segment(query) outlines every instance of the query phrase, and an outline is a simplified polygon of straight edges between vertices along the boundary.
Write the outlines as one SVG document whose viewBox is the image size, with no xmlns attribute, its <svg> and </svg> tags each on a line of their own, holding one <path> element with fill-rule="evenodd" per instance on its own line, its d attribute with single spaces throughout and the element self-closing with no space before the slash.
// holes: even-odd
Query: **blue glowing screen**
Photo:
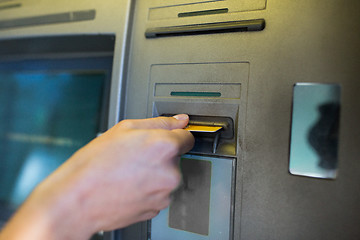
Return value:
<svg viewBox="0 0 360 240">
<path fill-rule="evenodd" d="M 58 67 L 48 67 L 44 70 L 34 68 L 28 69 L 16 69 L 18 65 L 10 71 L 0 63 L 0 223 L 5 221 L 26 198 L 35 186 L 80 148 L 96 136 L 99 131 L 105 96 L 105 88 L 109 72 L 105 70 L 77 69 Z M 48 60 L 43 62 L 48 65 Z M 38 60 L 38 66 L 42 66 Z M 54 62 L 52 66 L 58 66 Z"/>
</svg>

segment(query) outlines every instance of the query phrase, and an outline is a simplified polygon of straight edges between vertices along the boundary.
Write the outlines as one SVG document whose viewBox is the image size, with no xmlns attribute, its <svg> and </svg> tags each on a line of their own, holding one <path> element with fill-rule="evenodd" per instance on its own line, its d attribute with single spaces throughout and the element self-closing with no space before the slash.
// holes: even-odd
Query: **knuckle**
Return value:
<svg viewBox="0 0 360 240">
<path fill-rule="evenodd" d="M 170 157 L 174 157 L 178 155 L 179 153 L 179 147 L 176 141 L 173 139 L 167 136 L 163 136 L 156 139 L 155 143 L 154 143 L 157 150 L 157 151 L 161 151 L 165 156 Z"/>
<path fill-rule="evenodd" d="M 143 214 L 142 215 L 139 220 L 141 221 L 148 220 L 153 218 L 159 214 L 159 210 L 153 210 L 149 211 Z"/>
<path fill-rule="evenodd" d="M 158 119 L 160 122 L 161 127 L 165 129 L 169 128 L 170 127 L 169 124 L 168 118 L 164 117 L 159 117 Z"/>
<path fill-rule="evenodd" d="M 177 169 L 174 179 L 174 183 L 175 187 L 173 188 L 177 188 L 180 184 L 182 180 L 182 176 L 179 170 Z"/>
<path fill-rule="evenodd" d="M 122 120 L 122 121 L 118 123 L 118 126 L 121 128 L 125 128 L 130 129 L 134 128 L 134 121 L 132 120 Z"/>
<path fill-rule="evenodd" d="M 179 153 L 179 147 L 176 143 L 175 141 L 169 141 L 168 143 L 167 141 L 166 148 L 166 152 L 168 156 L 174 157 L 178 155 Z"/>
<path fill-rule="evenodd" d="M 172 173 L 168 178 L 166 182 L 167 188 L 169 192 L 169 193 L 176 189 L 179 185 L 181 181 L 182 177 L 178 169 L 175 169 Z"/>
<path fill-rule="evenodd" d="M 155 188 L 156 193 L 157 192 L 161 192 L 163 198 L 171 194 L 180 184 L 182 180 L 182 177 L 180 171 L 177 167 L 172 167 L 170 168 L 162 168 L 162 173 L 161 175 L 157 177 L 157 179 L 153 181 L 154 185 L 153 192 Z"/>
<path fill-rule="evenodd" d="M 160 202 L 156 209 L 156 210 L 160 210 L 159 211 L 166 208 L 170 205 L 171 201 L 170 197 L 165 198 L 161 203 Z"/>
<path fill-rule="evenodd" d="M 152 211 L 149 215 L 149 219 L 156 217 L 159 213 L 161 211 L 157 210 L 156 211 Z"/>
</svg>

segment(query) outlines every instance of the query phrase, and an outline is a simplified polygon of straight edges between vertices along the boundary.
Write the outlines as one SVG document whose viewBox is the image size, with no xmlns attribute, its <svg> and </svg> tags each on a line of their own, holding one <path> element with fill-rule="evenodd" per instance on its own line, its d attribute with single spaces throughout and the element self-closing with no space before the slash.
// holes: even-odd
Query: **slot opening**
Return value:
<svg viewBox="0 0 360 240">
<path fill-rule="evenodd" d="M 229 9 L 227 8 L 221 8 L 223 9 L 218 9 L 204 10 L 200 11 L 186 12 L 179 13 L 178 16 L 179 18 L 184 17 L 190 17 L 197 16 L 210 15 L 219 14 L 228 13 Z"/>
<path fill-rule="evenodd" d="M 213 116 L 189 115 L 189 125 L 206 126 L 214 126 L 221 127 L 221 129 L 215 132 L 209 131 L 191 131 L 195 138 L 195 144 L 192 152 L 212 154 L 218 154 L 223 151 L 224 147 L 220 146 L 227 143 L 234 143 L 235 132 L 234 131 L 234 122 L 231 117 Z M 176 115 L 174 114 L 163 114 L 160 116 L 164 116 L 168 117 Z"/>
<path fill-rule="evenodd" d="M 197 24 L 178 26 L 160 27 L 154 28 L 150 28 L 146 30 L 145 35 L 146 38 L 151 38 L 166 37 L 177 36 L 198 35 L 205 34 L 226 33 L 235 32 L 258 31 L 262 31 L 265 27 L 265 19 L 255 19 L 253 20 L 245 20 L 239 21 L 221 22 L 213 23 Z"/>
<path fill-rule="evenodd" d="M 23 5 L 20 3 L 13 3 L 15 4 L 2 5 L 0 6 L 0 10 L 6 10 L 8 9 L 21 7 Z M 0 3 L 1 5 L 1 1 Z"/>
<path fill-rule="evenodd" d="M 181 97 L 221 97 L 221 92 L 193 92 L 177 91 L 173 91 L 169 94 L 172 96 Z"/>
</svg>

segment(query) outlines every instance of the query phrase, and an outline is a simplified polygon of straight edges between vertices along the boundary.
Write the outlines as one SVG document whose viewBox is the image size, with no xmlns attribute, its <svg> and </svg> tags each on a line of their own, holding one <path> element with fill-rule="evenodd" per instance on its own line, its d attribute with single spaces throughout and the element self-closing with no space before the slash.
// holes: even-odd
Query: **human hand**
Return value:
<svg viewBox="0 0 360 240">
<path fill-rule="evenodd" d="M 52 239 L 86 239 L 99 230 L 110 230 L 126 226 L 136 222 L 152 218 L 157 215 L 160 210 L 167 207 L 170 202 L 169 195 L 179 184 L 181 177 L 178 166 L 178 161 L 181 155 L 187 152 L 192 148 L 194 141 L 192 134 L 183 129 L 188 123 L 188 115 L 179 115 L 176 119 L 172 117 L 163 117 L 141 120 L 124 120 L 105 133 L 88 144 L 77 152 L 42 183 L 36 189 L 17 214 L 28 215 L 35 211 L 42 221 L 45 215 L 44 225 L 52 234 Z M 61 232 L 61 237 L 55 238 L 54 232 Z"/>
</svg>

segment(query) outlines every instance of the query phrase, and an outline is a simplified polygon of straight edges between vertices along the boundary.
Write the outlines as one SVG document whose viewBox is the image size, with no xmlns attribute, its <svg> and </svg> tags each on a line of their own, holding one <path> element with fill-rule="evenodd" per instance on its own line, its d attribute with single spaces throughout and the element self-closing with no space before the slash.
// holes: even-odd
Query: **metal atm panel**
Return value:
<svg viewBox="0 0 360 240">
<path fill-rule="evenodd" d="M 210 134 L 206 136 L 195 135 L 195 146 L 192 150 L 190 155 L 183 156 L 180 165 L 183 176 L 183 183 L 173 195 L 173 199 L 168 209 L 163 210 L 156 218 L 152 219 L 149 225 L 149 238 L 156 240 L 175 239 L 197 239 L 201 240 L 212 239 L 232 239 L 232 233 L 234 206 L 234 199 L 237 155 L 241 150 L 240 140 L 243 133 L 238 131 L 238 125 L 242 123 L 245 116 L 245 107 L 240 105 L 240 98 L 246 98 L 246 93 L 249 70 L 249 64 L 245 62 L 217 62 L 213 63 L 185 63 L 152 65 L 151 70 L 149 88 L 148 117 L 177 112 L 184 112 L 190 114 L 190 123 L 210 125 L 214 122 L 223 120 L 229 124 L 228 129 L 220 130 L 219 135 Z"/>
<path fill-rule="evenodd" d="M 186 239 L 193 240 L 222 239 L 231 239 L 232 229 L 232 221 L 233 205 L 232 201 L 235 164 L 235 159 L 231 158 L 224 158 L 210 157 L 195 155 L 183 155 L 181 162 L 181 166 L 183 173 L 183 183 L 174 194 L 173 201 L 168 208 L 160 212 L 160 214 L 151 221 L 151 239 L 156 240 L 163 240 L 172 239 L 177 240 Z"/>
<path fill-rule="evenodd" d="M 360 86 L 358 81 L 360 52 L 358 46 L 359 41 L 360 3 L 355 1 L 347 2 L 336 0 L 328 2 L 304 1 L 299 2 L 278 0 L 261 1 L 194 1 L 179 0 L 171 3 L 164 1 L 138 1 L 135 6 L 127 87 L 127 104 L 125 112 L 125 118 L 144 118 L 169 113 L 185 112 L 194 115 L 216 115 L 233 117 L 236 128 L 236 150 L 230 154 L 236 161 L 236 180 L 234 185 L 233 240 L 264 239 L 360 239 L 359 225 L 360 219 L 359 189 L 360 175 L 359 155 L 360 131 L 358 124 L 360 104 L 358 90 Z M 332 180 L 320 179 L 294 175 L 289 172 L 289 161 L 294 92 L 294 85 L 299 83 L 333 84 L 341 86 L 341 103 L 338 150 L 338 169 L 336 178 Z M 123 230 L 124 239 L 138 240 L 149 239 L 151 228 L 147 223 L 142 223 Z M 189 97 L 179 96 L 184 92 L 218 92 L 222 89 L 227 92 L 219 97 Z M 225 71 L 221 63 L 245 63 L 249 66 L 246 80 L 241 80 L 244 72 L 241 64 Z M 210 79 L 217 76 L 222 76 L 218 82 L 212 82 L 204 89 L 198 79 Z M 238 77 L 239 86 L 226 80 Z M 245 8 L 243 4 L 252 4 L 252 8 Z M 219 157 L 226 155 L 226 151 L 220 151 Z M 201 64 L 212 66 L 205 70 Z M 200 156 L 206 153 L 197 152 Z"/>
<path fill-rule="evenodd" d="M 148 17 L 149 20 L 158 20 L 175 18 L 182 17 L 189 17 L 205 15 L 217 14 L 230 13 L 262 10 L 266 9 L 267 0 L 258 0 L 246 1 L 229 0 L 225 1 L 172 1 L 170 6 L 168 1 L 163 1 L 163 3 L 159 3 L 160 6 L 156 6 L 149 8 Z"/>
<path fill-rule="evenodd" d="M 236 156 L 237 152 L 241 152 L 241 141 L 243 133 L 238 126 L 243 124 L 245 117 L 245 105 L 241 103 L 240 99 L 246 98 L 246 94 L 249 70 L 249 64 L 245 62 L 221 62 L 219 63 L 190 63 L 168 64 L 153 65 L 150 70 L 150 80 L 148 106 L 147 112 L 148 117 L 153 117 L 171 113 L 175 114 L 181 112 L 200 117 L 206 117 L 210 120 L 217 117 L 230 118 L 233 122 L 233 132 L 231 137 L 224 137 L 224 133 L 220 137 L 216 153 L 221 156 Z M 204 147 L 200 150 L 195 148 L 196 152 L 201 154 L 208 153 L 212 153 L 211 149 L 207 149 L 206 144 L 202 142 Z"/>
</svg>

